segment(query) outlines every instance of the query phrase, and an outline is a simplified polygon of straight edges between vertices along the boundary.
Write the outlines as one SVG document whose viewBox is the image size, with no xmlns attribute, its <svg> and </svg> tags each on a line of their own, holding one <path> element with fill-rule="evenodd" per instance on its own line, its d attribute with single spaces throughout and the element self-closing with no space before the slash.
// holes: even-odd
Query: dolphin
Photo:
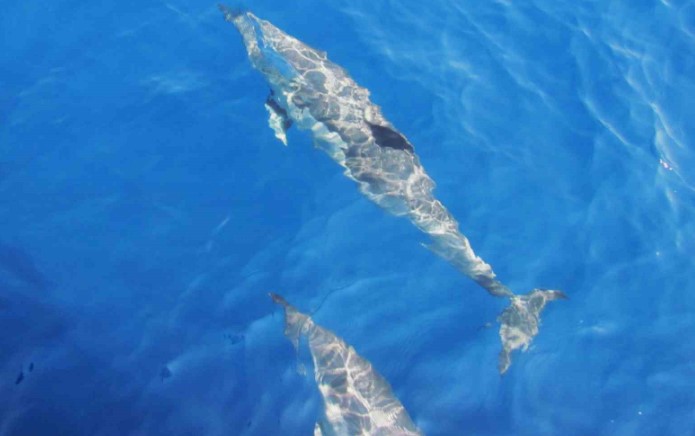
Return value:
<svg viewBox="0 0 695 436">
<path fill-rule="evenodd" d="M 423 434 L 412 421 L 407 411 L 393 393 L 389 383 L 372 367 L 371 363 L 360 356 L 353 347 L 332 332 L 316 324 L 311 317 L 299 311 L 279 295 L 270 292 L 270 296 L 275 303 L 283 307 L 285 316 L 285 334 L 297 350 L 301 336 L 306 338 L 314 365 L 314 376 L 324 403 L 323 417 L 315 425 L 314 436 L 343 435 L 419 436 Z"/>
<path fill-rule="evenodd" d="M 500 373 L 506 372 L 511 362 L 511 353 L 517 349 L 526 350 L 538 332 L 541 312 L 548 301 L 566 298 L 563 292 L 537 288 L 526 294 L 515 294 L 497 278 L 490 265 L 477 256 L 453 216 L 433 194 L 435 184 L 425 171 L 411 143 L 382 114 L 380 107 L 370 101 L 368 90 L 358 85 L 343 68 L 329 60 L 325 52 L 312 48 L 250 12 L 230 9 L 220 5 L 226 20 L 232 23 L 241 34 L 252 66 L 263 74 L 271 89 L 266 106 L 270 114 L 270 125 L 279 139 L 286 143 L 285 130 L 292 124 L 311 132 L 316 146 L 325 152 L 344 169 L 344 174 L 356 182 L 360 191 L 369 199 L 393 215 L 407 217 L 411 223 L 430 237 L 429 249 L 443 258 L 494 296 L 509 299 L 511 304 L 499 317 L 502 346 L 498 366 Z"/>
</svg>

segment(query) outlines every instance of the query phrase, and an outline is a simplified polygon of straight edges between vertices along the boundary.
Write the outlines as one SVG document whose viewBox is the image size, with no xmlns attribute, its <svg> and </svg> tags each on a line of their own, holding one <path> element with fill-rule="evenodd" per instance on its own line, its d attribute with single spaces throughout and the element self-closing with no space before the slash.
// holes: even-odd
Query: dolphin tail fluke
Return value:
<svg viewBox="0 0 695 436">
<path fill-rule="evenodd" d="M 540 315 L 548 301 L 568 298 L 563 292 L 555 290 L 535 289 L 524 295 L 515 295 L 510 297 L 511 305 L 505 309 L 498 319 L 500 326 L 499 334 L 502 342 L 502 349 L 499 356 L 499 371 L 501 375 L 507 371 L 511 363 L 511 353 L 520 348 L 525 352 L 534 337 L 538 334 L 540 323 Z"/>
</svg>

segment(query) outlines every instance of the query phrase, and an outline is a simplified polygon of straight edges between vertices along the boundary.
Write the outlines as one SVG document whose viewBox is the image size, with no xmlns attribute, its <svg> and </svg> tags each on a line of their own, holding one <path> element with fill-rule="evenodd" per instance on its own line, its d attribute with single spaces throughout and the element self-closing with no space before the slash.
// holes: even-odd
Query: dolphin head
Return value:
<svg viewBox="0 0 695 436">
<path fill-rule="evenodd" d="M 292 49 L 292 44 L 299 42 L 270 23 L 257 17 L 253 13 L 220 5 L 219 7 L 226 19 L 234 25 L 240 33 L 253 66 L 261 72 L 271 84 L 281 86 L 286 85 L 299 75 L 285 53 Z"/>
</svg>

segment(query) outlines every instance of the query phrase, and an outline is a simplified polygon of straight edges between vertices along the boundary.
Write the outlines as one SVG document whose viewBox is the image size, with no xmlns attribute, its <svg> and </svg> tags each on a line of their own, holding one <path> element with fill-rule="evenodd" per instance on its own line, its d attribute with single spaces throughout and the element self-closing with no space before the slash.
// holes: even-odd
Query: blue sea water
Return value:
<svg viewBox="0 0 695 436">
<path fill-rule="evenodd" d="M 388 119 L 409 138 L 437 187 L 436 194 L 454 214 L 476 250 L 515 292 L 544 287 L 564 290 L 571 299 L 547 306 L 541 331 L 528 352 L 515 355 L 510 371 L 501 378 L 496 367 L 499 346 L 494 319 L 505 306 L 420 245 L 425 237 L 404 220 L 389 216 L 364 198 L 334 163 L 313 147 L 308 133 L 290 129 L 287 149 L 272 136 L 263 104 L 269 90 L 262 77 L 250 68 L 241 39 L 210 1 L 4 1 L 0 11 L 0 436 L 67 435 L 311 435 L 322 403 L 311 376 L 297 373 L 297 357 L 282 333 L 282 316 L 266 294 L 275 290 L 351 344 L 386 377 L 418 426 L 428 435 L 695 435 L 695 94 L 695 1 L 590 1 L 346 0 L 248 1 L 246 6 L 285 31 L 324 51 L 367 88 Z"/>
</svg>

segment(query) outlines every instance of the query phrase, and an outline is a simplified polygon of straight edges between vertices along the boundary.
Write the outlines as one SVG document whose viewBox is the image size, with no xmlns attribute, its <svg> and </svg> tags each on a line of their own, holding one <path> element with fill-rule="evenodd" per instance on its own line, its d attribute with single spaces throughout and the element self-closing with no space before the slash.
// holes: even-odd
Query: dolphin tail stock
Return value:
<svg viewBox="0 0 695 436">
<path fill-rule="evenodd" d="M 502 313 L 498 318 L 500 325 L 499 334 L 502 344 L 502 349 L 499 355 L 499 362 L 498 367 L 500 374 L 504 374 L 511 364 L 511 353 L 518 349 L 527 350 L 532 340 L 539 333 L 540 315 L 547 302 L 560 299 L 569 299 L 564 292 L 537 288 L 524 295 L 514 295 L 510 297 L 511 304 Z"/>
</svg>

